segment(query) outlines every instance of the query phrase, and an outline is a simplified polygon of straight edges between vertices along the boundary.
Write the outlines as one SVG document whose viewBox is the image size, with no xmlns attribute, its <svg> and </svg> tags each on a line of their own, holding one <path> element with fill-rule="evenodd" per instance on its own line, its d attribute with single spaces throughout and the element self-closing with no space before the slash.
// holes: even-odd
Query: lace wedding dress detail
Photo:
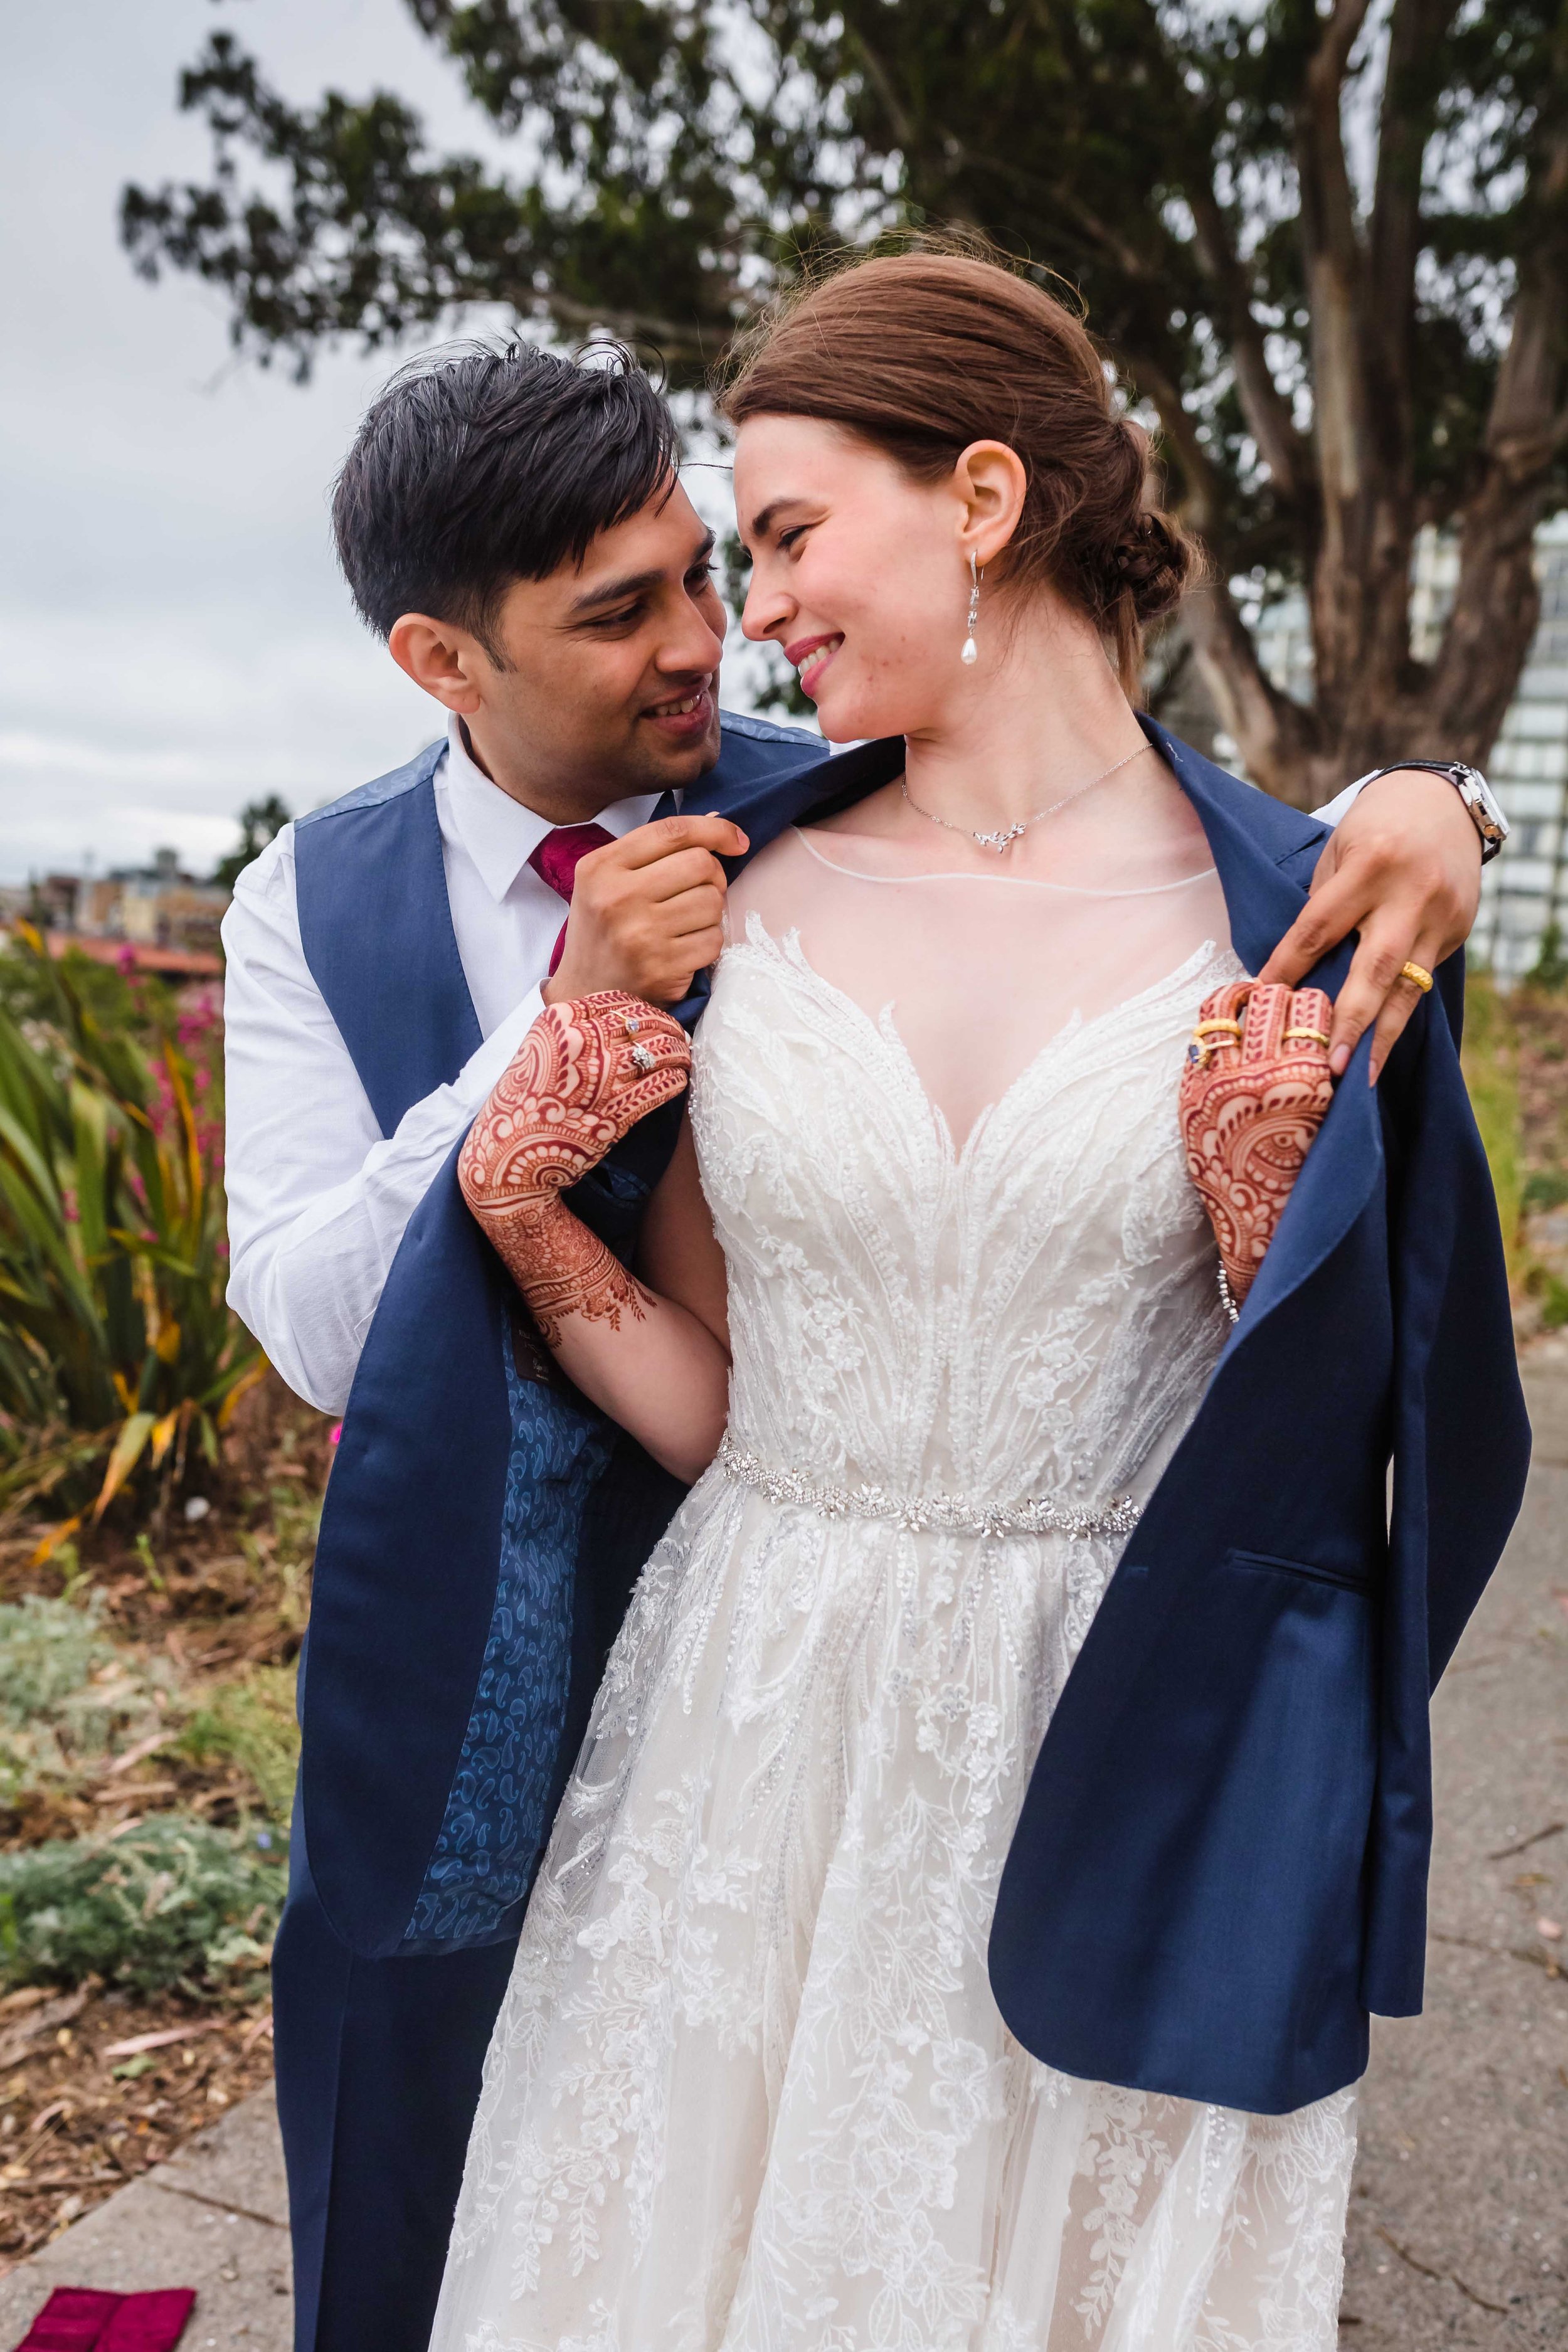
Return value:
<svg viewBox="0 0 1568 2352">
<path fill-rule="evenodd" d="M 820 1508 L 712 1466 L 645 1568 L 557 1822 L 489 2055 L 433 2344 L 436 2352 L 1329 2352 L 1335 2341 L 1354 2094 L 1269 2119 L 1064 2077 L 1033 2060 L 1007 2033 L 988 1989 L 985 1945 L 1002 1866 L 1040 1739 L 1125 1538 L 1115 1533 L 954 1528 Z M 1125 900 L 1098 916 L 1121 929 L 1121 996 L 1055 995 L 1036 966 L 1032 1037 L 972 997 L 969 1052 L 959 1052 L 916 965 L 962 937 L 961 917 L 903 915 L 873 961 L 803 884 L 821 853 L 795 840 L 749 868 L 695 1053 L 690 1111 L 703 1183 L 728 1262 L 731 1338 L 731 1452 L 812 1489 L 963 1498 L 984 1515 L 1038 1496 L 1091 1519 L 1123 1496 L 1144 1500 L 1193 1412 L 1228 1329 L 1215 1297 L 1213 1239 L 1184 1171 L 1175 1117 L 1177 1072 L 1198 1001 L 1238 970 L 1199 888 L 1152 922 Z M 995 892 L 952 876 L 988 935 L 1009 927 Z M 1020 895 L 1017 939 L 1049 917 Z"/>
</svg>

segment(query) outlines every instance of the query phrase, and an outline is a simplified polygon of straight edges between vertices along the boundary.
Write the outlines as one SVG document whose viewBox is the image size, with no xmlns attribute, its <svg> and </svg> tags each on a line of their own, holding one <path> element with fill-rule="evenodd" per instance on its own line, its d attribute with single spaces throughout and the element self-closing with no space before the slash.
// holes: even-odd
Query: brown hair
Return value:
<svg viewBox="0 0 1568 2352">
<path fill-rule="evenodd" d="M 1081 320 L 1036 282 L 996 261 L 966 252 L 916 250 L 858 260 L 809 286 L 770 315 L 743 344 L 719 407 L 734 424 L 762 414 L 798 415 L 837 424 L 880 446 L 920 479 L 938 480 L 972 441 L 998 438 L 1015 449 L 1027 470 L 1027 490 L 1018 530 L 1006 551 L 1004 575 L 1010 588 L 1047 582 L 1098 625 L 1112 651 L 1124 691 L 1136 693 L 1144 625 L 1174 608 L 1199 562 L 1195 543 L 1151 499 L 1149 442 L 1141 427 L 1118 412 L 1111 379 Z"/>
</svg>

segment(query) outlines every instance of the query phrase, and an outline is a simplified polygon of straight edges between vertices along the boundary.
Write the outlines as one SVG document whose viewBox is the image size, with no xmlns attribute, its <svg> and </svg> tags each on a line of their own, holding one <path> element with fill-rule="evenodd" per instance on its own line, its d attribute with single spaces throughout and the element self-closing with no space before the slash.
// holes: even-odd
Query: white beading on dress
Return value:
<svg viewBox="0 0 1568 2352">
<path fill-rule="evenodd" d="M 1125 1538 L 1118 1534 L 966 1533 L 774 1497 L 757 1480 L 764 1465 L 813 1491 L 872 1485 L 897 1497 L 961 1496 L 1003 1508 L 1039 1499 L 1093 1516 L 1149 1492 L 1196 1405 L 1225 1335 L 1209 1231 L 1184 1169 L 1175 1120 L 1176 1073 L 1199 999 L 1239 969 L 1228 949 L 1202 944 L 1133 996 L 1055 1030 L 974 1120 L 961 1149 L 889 1013 L 877 1016 L 752 910 L 744 943 L 726 951 L 697 1045 L 690 1108 L 703 1184 L 728 1262 L 733 1365 L 729 1442 L 752 1465 L 745 1484 L 717 1465 L 698 1484 L 643 1573 L 534 1894 L 487 2066 L 433 2343 L 440 2352 L 1329 2352 L 1335 2341 L 1354 2094 L 1273 2119 L 1063 2077 L 1028 2057 L 1003 2026 L 986 1980 L 986 1942 L 1001 1868 L 1043 1731 Z"/>
</svg>

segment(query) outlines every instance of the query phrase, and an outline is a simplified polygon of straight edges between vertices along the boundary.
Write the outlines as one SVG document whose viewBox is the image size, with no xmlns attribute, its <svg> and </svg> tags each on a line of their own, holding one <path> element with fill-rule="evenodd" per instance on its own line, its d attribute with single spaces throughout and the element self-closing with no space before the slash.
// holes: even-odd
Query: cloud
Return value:
<svg viewBox="0 0 1568 2352">
<path fill-rule="evenodd" d="M 227 21 L 293 100 L 390 86 L 413 100 L 437 138 L 482 154 L 504 152 L 398 0 L 253 0 L 241 10 L 193 0 L 72 0 L 71 6 L 15 12 L 0 88 L 0 256 L 9 331 L 0 341 L 0 510 L 5 514 L 5 563 L 0 573 L 0 882 L 34 871 L 138 862 L 166 843 L 200 866 L 232 845 L 236 812 L 255 794 L 277 792 L 297 810 L 313 806 L 398 763 L 439 730 L 444 716 L 405 679 L 354 618 L 331 554 L 328 488 L 365 404 L 399 354 L 327 353 L 309 387 L 232 359 L 220 298 L 181 278 L 150 287 L 134 277 L 117 242 L 117 205 L 123 183 L 206 176 L 205 134 L 174 108 L 176 77 L 215 26 Z M 728 664 L 726 700 L 747 709 L 766 667 L 744 650 Z M 725 476 L 714 470 L 691 477 L 703 512 L 727 522 Z"/>
<path fill-rule="evenodd" d="M 184 279 L 143 285 L 119 249 L 115 215 L 122 183 L 205 174 L 205 136 L 174 110 L 176 74 L 226 16 L 293 98 L 390 83 L 436 116 L 438 134 L 484 149 L 483 130 L 397 0 L 258 0 L 242 12 L 214 9 L 209 0 L 74 0 L 70 9 L 28 9 L 8 26 L 0 110 L 0 245 L 8 317 L 0 350 L 0 495 L 7 550 L 0 583 L 0 881 L 47 867 L 140 861 L 163 842 L 202 864 L 231 845 L 236 811 L 259 791 L 310 807 L 396 763 L 438 731 L 442 715 L 404 678 L 354 618 L 332 561 L 327 527 L 327 488 L 365 403 L 397 355 L 329 354 L 310 388 L 231 362 L 221 303 Z"/>
</svg>

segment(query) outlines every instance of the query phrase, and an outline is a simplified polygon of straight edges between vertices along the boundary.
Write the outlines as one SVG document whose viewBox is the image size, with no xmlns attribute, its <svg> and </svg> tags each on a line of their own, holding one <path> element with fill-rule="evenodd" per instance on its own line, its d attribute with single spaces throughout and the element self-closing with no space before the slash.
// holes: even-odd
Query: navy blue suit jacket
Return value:
<svg viewBox="0 0 1568 2352">
<path fill-rule="evenodd" d="M 1427 1699 L 1512 1525 L 1529 1454 L 1494 1201 L 1457 1061 L 1462 981 L 1456 958 L 1371 1090 L 1364 1042 L 1336 1097 L 1197 1414 L 1131 1537 L 1047 1733 L 1007 1861 L 991 1937 L 991 1979 L 1005 2019 L 1026 2047 L 1065 2072 L 1263 2112 L 1289 2110 L 1352 2081 L 1365 2064 L 1368 2010 L 1406 2014 L 1420 2005 L 1430 1809 Z M 304 1696 L 303 1809 L 316 1886 L 339 1934 L 366 1954 L 437 1948 L 514 1927 L 615 1623 L 679 1490 L 563 1386 L 523 1389 L 515 1375 L 510 1287 L 460 1202 L 453 1154 L 408 1227 L 363 1350 L 323 1519 Z M 437 749 L 300 825 L 296 854 L 305 950 L 386 1129 L 479 1042 L 447 910 L 432 791 Z M 1302 905 L 1324 828 L 1243 785 L 1145 722 L 1204 822 L 1224 887 L 1236 952 L 1256 971 Z M 829 761 L 812 738 L 733 720 L 703 801 L 744 824 L 755 852 L 790 823 L 850 802 L 900 771 L 902 745 L 875 743 Z M 671 1148 L 672 1118 L 638 1128 L 573 1203 L 623 1250 Z M 532 1769 L 505 1723 L 521 1717 L 549 1769 Z M 498 1567 L 502 1526 L 532 1580 Z M 1342 948 L 1316 977 L 1333 992 L 1349 961 Z M 466 1910 L 446 1901 L 454 1884 L 486 1895 Z"/>
</svg>

